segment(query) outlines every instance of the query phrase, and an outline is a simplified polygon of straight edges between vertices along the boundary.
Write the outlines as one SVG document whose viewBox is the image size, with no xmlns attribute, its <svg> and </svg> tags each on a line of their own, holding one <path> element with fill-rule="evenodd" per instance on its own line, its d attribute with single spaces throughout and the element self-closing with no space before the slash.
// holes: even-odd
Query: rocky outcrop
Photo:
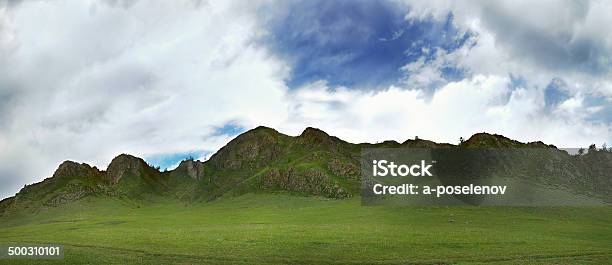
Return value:
<svg viewBox="0 0 612 265">
<path fill-rule="evenodd" d="M 103 172 L 99 171 L 96 167 L 92 167 L 84 163 L 80 164 L 72 161 L 64 161 L 54 173 L 52 177 L 46 179 L 41 182 L 31 185 L 27 185 L 18 193 L 16 197 L 33 198 L 42 197 L 43 195 L 58 189 L 62 188 L 71 182 L 93 182 L 101 180 L 103 177 Z"/>
<path fill-rule="evenodd" d="M 75 183 L 70 183 L 65 187 L 63 192 L 57 194 L 48 200 L 44 202 L 45 205 L 50 206 L 56 206 L 79 200 L 89 195 L 95 194 L 95 189 L 93 188 L 82 185 Z"/>
<path fill-rule="evenodd" d="M 472 148 L 498 148 L 519 147 L 523 147 L 524 144 L 518 141 L 510 139 L 501 135 L 484 133 L 477 133 L 472 136 L 460 146 Z"/>
<path fill-rule="evenodd" d="M 319 148 L 325 150 L 339 151 L 343 147 L 348 147 L 348 143 L 334 136 L 331 136 L 325 132 L 317 128 L 307 127 L 296 139 L 297 144 L 301 145 L 307 148 Z"/>
<path fill-rule="evenodd" d="M 112 184 L 117 184 L 122 178 L 130 176 L 139 176 L 145 173 L 146 169 L 150 168 L 143 159 L 135 157 L 131 155 L 125 154 L 121 154 L 113 159 L 109 165 L 106 172 L 106 179 L 107 183 Z"/>
<path fill-rule="evenodd" d="M 303 171 L 299 171 L 294 168 L 289 168 L 285 170 L 275 169 L 270 170 L 262 176 L 261 182 L 261 186 L 266 189 L 274 188 L 284 190 L 323 196 L 331 198 L 346 198 L 351 197 L 351 194 L 341 187 L 328 175 L 322 170 L 318 168 L 310 168 Z"/>
<path fill-rule="evenodd" d="M 340 159 L 334 157 L 328 164 L 328 168 L 334 175 L 347 178 L 347 179 L 358 180 L 360 179 L 360 168 L 357 161 L 355 163 Z"/>
<path fill-rule="evenodd" d="M 57 168 L 52 177 L 46 179 L 38 183 L 27 185 L 16 194 L 15 197 L 5 200 L 0 203 L 0 212 L 5 212 L 18 209 L 30 208 L 33 209 L 44 206 L 55 206 L 71 202 L 76 201 L 86 196 L 96 193 L 96 188 L 95 183 L 103 181 L 104 173 L 96 168 L 83 163 L 81 164 L 71 161 L 65 161 Z"/>
<path fill-rule="evenodd" d="M 76 162 L 70 161 L 63 162 L 53 174 L 53 178 L 79 177 L 88 177 L 97 176 L 101 174 L 101 173 L 96 167 L 92 167 L 84 163 L 80 164 Z"/>
<path fill-rule="evenodd" d="M 209 163 L 216 168 L 222 170 L 234 170 L 259 168 L 264 166 L 281 155 L 282 149 L 279 144 L 280 138 L 288 137 L 270 128 L 260 126 L 237 137 L 231 141 L 210 158 Z"/>
<path fill-rule="evenodd" d="M 557 148 L 553 145 L 547 145 L 540 141 L 525 143 L 520 142 L 506 137 L 501 135 L 496 134 L 482 133 L 476 133 L 463 143 L 459 146 L 470 148 Z"/>
<path fill-rule="evenodd" d="M 181 161 L 179 165 L 176 169 L 172 171 L 172 175 L 177 176 L 187 176 L 192 179 L 195 180 L 202 180 L 204 177 L 204 165 L 201 161 L 193 160 L 189 159 L 191 160 L 185 160 Z"/>
<path fill-rule="evenodd" d="M 301 143 L 320 144 L 329 144 L 332 140 L 330 136 L 325 132 L 319 129 L 311 127 L 307 127 L 298 137 L 298 141 L 303 142 Z"/>
<path fill-rule="evenodd" d="M 453 147 L 453 145 L 447 144 L 442 144 L 434 142 L 429 140 L 419 139 L 411 139 L 404 141 L 401 145 L 401 147 L 412 148 L 438 148 Z"/>
</svg>

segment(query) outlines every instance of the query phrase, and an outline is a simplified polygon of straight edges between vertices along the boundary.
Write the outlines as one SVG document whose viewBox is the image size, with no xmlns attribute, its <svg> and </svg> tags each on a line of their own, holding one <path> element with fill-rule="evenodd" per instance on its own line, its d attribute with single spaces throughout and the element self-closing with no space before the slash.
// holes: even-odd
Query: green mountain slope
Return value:
<svg viewBox="0 0 612 265">
<path fill-rule="evenodd" d="M 294 137 L 282 134 L 271 128 L 258 127 L 236 137 L 206 161 L 185 160 L 173 171 L 161 172 L 149 166 L 143 159 L 125 154 L 120 155 L 112 160 L 105 172 L 88 165 L 67 161 L 61 164 L 52 177 L 35 184 L 26 186 L 13 197 L 0 201 L 0 215 L 27 209 L 33 210 L 56 206 L 80 200 L 87 197 L 112 197 L 127 201 L 154 201 L 160 198 L 170 198 L 185 202 L 209 201 L 223 196 L 257 192 L 287 191 L 292 193 L 340 199 L 359 195 L 360 184 L 360 155 L 362 149 L 375 147 L 396 148 L 405 147 L 422 148 L 540 148 L 553 151 L 554 156 L 558 156 L 560 163 L 548 165 L 554 168 L 563 168 L 564 174 L 554 177 L 558 179 L 523 177 L 542 184 L 549 182 L 557 183 L 580 190 L 593 190 L 611 198 L 612 182 L 612 154 L 608 152 L 590 152 L 586 155 L 574 157 L 541 142 L 523 143 L 498 135 L 482 133 L 476 134 L 458 146 L 417 139 L 401 143 L 390 141 L 374 144 L 352 144 L 314 128 L 307 128 L 298 136 Z M 513 176 L 522 176 L 518 173 L 512 172 Z M 585 171 L 590 178 L 585 180 Z"/>
</svg>

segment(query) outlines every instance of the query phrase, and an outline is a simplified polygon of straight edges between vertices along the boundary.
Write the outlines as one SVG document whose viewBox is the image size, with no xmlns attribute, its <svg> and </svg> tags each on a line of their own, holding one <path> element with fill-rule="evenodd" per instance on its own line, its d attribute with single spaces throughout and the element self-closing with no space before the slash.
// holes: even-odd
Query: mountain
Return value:
<svg viewBox="0 0 612 265">
<path fill-rule="evenodd" d="M 354 144 L 342 140 L 316 128 L 306 128 L 299 136 L 293 137 L 278 132 L 274 129 L 260 126 L 238 136 L 204 162 L 193 160 L 183 160 L 175 170 L 162 172 L 148 165 L 143 159 L 122 153 L 112 160 L 105 172 L 86 164 L 67 161 L 61 164 L 52 176 L 38 183 L 26 186 L 14 196 L 0 201 L 0 215 L 24 209 L 36 210 L 68 203 L 88 197 L 109 196 L 128 201 L 154 201 L 159 198 L 169 197 L 186 202 L 209 201 L 220 197 L 253 192 L 285 191 L 294 193 L 340 199 L 360 195 L 360 157 L 362 149 L 379 147 L 392 148 L 408 147 L 418 148 L 540 148 L 553 151 L 560 160 L 573 159 L 571 164 L 562 163 L 553 167 L 565 167 L 568 173 L 553 182 L 569 186 L 600 191 L 604 195 L 611 195 L 612 179 L 609 174 L 612 170 L 612 154 L 608 152 L 591 152 L 582 156 L 572 156 L 549 145 L 540 142 L 522 143 L 499 135 L 480 133 L 474 135 L 459 145 L 440 143 L 420 139 L 408 140 L 402 143 L 391 141 L 373 144 L 368 143 Z M 584 179 L 582 172 L 589 171 L 590 179 Z M 538 181 L 545 183 L 550 180 L 544 179 Z"/>
</svg>

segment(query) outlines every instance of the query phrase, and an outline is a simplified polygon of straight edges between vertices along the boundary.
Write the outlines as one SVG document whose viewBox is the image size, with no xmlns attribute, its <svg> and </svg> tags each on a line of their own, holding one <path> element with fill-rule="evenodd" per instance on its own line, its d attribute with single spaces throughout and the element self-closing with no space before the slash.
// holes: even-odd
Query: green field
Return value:
<svg viewBox="0 0 612 265">
<path fill-rule="evenodd" d="M 582 208 L 558 207 L 537 208 L 503 207 L 425 207 L 403 206 L 361 206 L 360 199 L 336 200 L 280 194 L 247 194 L 237 197 L 220 199 L 214 202 L 188 205 L 179 202 L 163 201 L 140 205 L 107 198 L 91 198 L 32 214 L 0 218 L 0 245 L 16 243 L 53 243 L 65 245 L 65 258 L 61 260 L 36 260 L 37 263 L 60 264 L 202 264 L 488 264 L 610 264 L 612 259 L 612 207 Z M 32 264 L 32 260 L 5 260 L 0 264 Z"/>
</svg>

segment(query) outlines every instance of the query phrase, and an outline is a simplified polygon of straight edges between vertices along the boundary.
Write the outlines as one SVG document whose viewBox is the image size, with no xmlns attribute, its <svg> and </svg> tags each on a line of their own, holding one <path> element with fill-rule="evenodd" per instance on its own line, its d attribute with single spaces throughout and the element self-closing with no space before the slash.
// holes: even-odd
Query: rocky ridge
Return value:
<svg viewBox="0 0 612 265">
<path fill-rule="evenodd" d="M 408 147 L 433 148 L 498 148 L 502 147 L 521 148 L 556 148 L 539 142 L 523 143 L 498 135 L 482 133 L 476 134 L 459 145 L 442 144 L 420 139 L 407 140 L 401 143 L 390 141 L 374 144 L 352 144 L 330 135 L 323 131 L 315 128 L 307 128 L 298 136 L 292 137 L 278 132 L 274 129 L 260 126 L 238 136 L 204 162 L 190 159 L 182 161 L 176 169 L 162 172 L 148 165 L 143 159 L 126 154 L 121 154 L 112 160 L 105 172 L 86 164 L 67 161 L 61 164 L 52 176 L 38 183 L 26 186 L 14 196 L 0 201 L 0 214 L 22 208 L 31 208 L 52 207 L 94 196 L 108 196 L 131 200 L 153 200 L 157 197 L 169 197 L 189 202 L 213 200 L 221 196 L 251 192 L 270 192 L 281 191 L 339 199 L 352 197 L 359 194 L 360 184 L 360 153 L 362 148 L 383 147 L 389 148 Z M 596 160 L 610 161 L 612 155 L 596 156 Z M 601 178 L 605 188 L 612 186 L 612 180 Z M 605 170 L 596 174 L 605 175 Z M 592 162 L 585 160 L 585 165 Z"/>
</svg>

